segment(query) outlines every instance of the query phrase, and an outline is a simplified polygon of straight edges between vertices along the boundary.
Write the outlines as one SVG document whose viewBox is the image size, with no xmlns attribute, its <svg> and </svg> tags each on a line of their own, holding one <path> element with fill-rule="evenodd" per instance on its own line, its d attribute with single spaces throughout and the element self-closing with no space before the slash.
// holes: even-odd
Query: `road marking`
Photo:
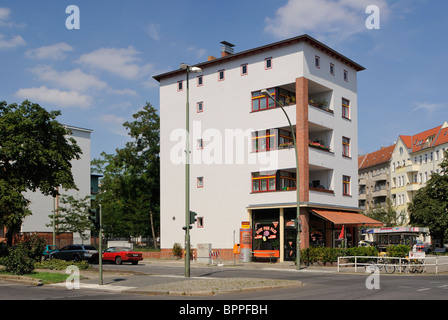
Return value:
<svg viewBox="0 0 448 320">
<path fill-rule="evenodd" d="M 418 291 L 426 291 L 432 289 L 430 288 L 423 288 L 421 289 L 416 290 Z"/>
<path fill-rule="evenodd" d="M 136 287 L 117 286 L 109 285 L 90 284 L 80 283 L 80 289 L 89 289 L 104 290 L 117 292 L 121 292 L 126 290 L 135 289 Z M 65 287 L 65 283 L 57 283 L 55 284 L 51 284 L 51 286 Z"/>
</svg>

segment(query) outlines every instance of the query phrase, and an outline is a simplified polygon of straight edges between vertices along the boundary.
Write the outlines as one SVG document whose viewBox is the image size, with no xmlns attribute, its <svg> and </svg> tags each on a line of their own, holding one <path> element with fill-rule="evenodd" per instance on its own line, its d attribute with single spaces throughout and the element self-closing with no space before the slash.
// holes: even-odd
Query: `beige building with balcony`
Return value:
<svg viewBox="0 0 448 320">
<path fill-rule="evenodd" d="M 360 209 L 367 211 L 376 207 L 386 205 L 386 199 L 390 197 L 391 192 L 390 185 L 390 161 L 395 145 L 384 147 L 374 152 L 363 155 L 358 158 L 359 163 L 358 180 L 359 190 L 358 197 Z"/>
<path fill-rule="evenodd" d="M 417 191 L 426 185 L 432 174 L 440 172 L 440 164 L 443 160 L 445 151 L 448 150 L 448 121 L 441 125 L 414 135 L 400 135 L 396 144 L 359 157 L 358 179 L 359 183 L 359 207 L 363 210 L 368 210 L 380 206 L 386 205 L 386 200 L 390 199 L 393 206 L 399 216 L 399 223 L 406 226 L 409 222 L 409 214 L 407 210 L 408 205 Z"/>
</svg>

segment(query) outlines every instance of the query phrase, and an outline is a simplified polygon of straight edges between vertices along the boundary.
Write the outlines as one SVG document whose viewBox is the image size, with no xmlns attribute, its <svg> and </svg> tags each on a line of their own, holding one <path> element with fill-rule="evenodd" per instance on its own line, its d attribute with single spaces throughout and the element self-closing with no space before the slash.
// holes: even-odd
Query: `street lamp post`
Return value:
<svg viewBox="0 0 448 320">
<path fill-rule="evenodd" d="M 283 104 L 273 98 L 271 94 L 266 89 L 262 89 L 261 93 L 272 100 L 278 105 L 279 105 L 281 109 L 285 115 L 288 121 L 293 138 L 293 142 L 295 151 L 296 167 L 296 204 L 297 208 L 296 211 L 297 227 L 296 250 L 296 268 L 300 270 L 300 207 L 299 178 L 299 166 L 298 153 L 296 139 L 296 135 L 291 123 L 290 119 L 283 107 Z"/>
<path fill-rule="evenodd" d="M 182 63 L 179 68 L 186 71 L 186 138 L 185 161 L 185 228 L 185 277 L 190 277 L 190 222 L 190 168 L 190 152 L 189 115 L 189 72 L 197 73 L 202 72 L 201 68 Z"/>
</svg>

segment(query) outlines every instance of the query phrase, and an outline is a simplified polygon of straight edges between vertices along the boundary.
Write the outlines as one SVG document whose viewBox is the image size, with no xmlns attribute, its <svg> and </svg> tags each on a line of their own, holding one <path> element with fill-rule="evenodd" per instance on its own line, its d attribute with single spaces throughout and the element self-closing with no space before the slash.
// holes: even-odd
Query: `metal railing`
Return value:
<svg viewBox="0 0 448 320">
<path fill-rule="evenodd" d="M 433 273 L 437 274 L 441 272 L 448 272 L 448 256 L 427 256 L 424 258 L 408 258 L 380 256 L 346 256 L 342 257 L 338 257 L 338 264 L 337 269 L 340 273 L 342 268 L 349 270 L 354 269 L 355 274 L 360 268 L 364 273 L 370 266 L 377 266 L 380 271 L 384 269 L 386 272 L 391 273 L 398 271 L 398 273 L 412 272 L 412 270 L 421 270 L 427 273 Z M 390 272 L 387 271 L 386 266 L 390 271 L 393 267 L 394 271 Z"/>
</svg>

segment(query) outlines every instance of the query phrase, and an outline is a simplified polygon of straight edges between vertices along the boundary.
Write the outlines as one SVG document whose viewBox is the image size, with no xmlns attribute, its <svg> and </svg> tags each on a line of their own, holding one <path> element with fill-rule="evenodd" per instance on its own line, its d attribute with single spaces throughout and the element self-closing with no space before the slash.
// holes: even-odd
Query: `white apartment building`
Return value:
<svg viewBox="0 0 448 320">
<path fill-rule="evenodd" d="M 58 208 L 59 204 L 58 197 L 46 196 L 39 192 L 26 192 L 25 197 L 30 200 L 29 208 L 32 213 L 32 215 L 25 218 L 22 224 L 21 233 L 36 233 L 41 237 L 46 239 L 49 244 L 52 244 L 52 239 L 53 229 L 51 225 L 52 221 L 48 216 L 52 214 L 53 210 Z M 72 160 L 72 172 L 76 186 L 80 190 L 65 190 L 60 188 L 59 193 L 69 195 L 79 199 L 83 198 L 91 194 L 91 187 L 90 164 L 91 155 L 90 150 L 90 138 L 92 130 L 75 127 L 66 125 L 65 127 L 72 131 L 71 137 L 75 139 L 82 152 L 79 159 Z M 58 245 L 63 245 L 72 243 L 82 243 L 81 237 L 77 234 L 71 234 L 57 237 Z"/>
<path fill-rule="evenodd" d="M 337 247 L 341 227 L 345 226 L 345 238 L 350 243 L 357 243 L 357 227 L 379 223 L 360 214 L 358 207 L 358 139 L 357 72 L 364 70 L 362 66 L 307 35 L 296 37 L 234 54 L 232 44 L 223 41 L 221 58 L 209 57 L 208 61 L 194 65 L 203 71 L 189 74 L 190 129 L 191 163 L 190 186 L 190 208 L 198 214 L 198 220 L 191 231 L 191 244 L 194 249 L 199 244 L 210 243 L 213 249 L 220 249 L 223 256 L 233 257 L 233 243 L 240 243 L 239 234 L 242 224 L 247 224 L 251 229 L 252 250 L 258 252 L 273 251 L 280 261 L 294 259 L 297 225 L 294 221 L 296 214 L 296 164 L 291 131 L 284 113 L 274 102 L 261 94 L 261 90 L 267 89 L 276 100 L 282 102 L 296 132 L 299 161 L 300 215 L 301 229 L 300 240 L 302 249 L 317 243 Z M 186 72 L 180 69 L 154 76 L 160 84 L 161 148 L 161 253 L 168 255 L 175 243 L 184 244 L 185 206 L 185 180 Z"/>
<path fill-rule="evenodd" d="M 448 122 L 445 121 L 442 125 L 436 127 L 417 134 L 412 136 L 404 135 L 400 135 L 394 150 L 390 161 L 391 167 L 391 200 L 395 207 L 396 211 L 404 216 L 402 223 L 405 226 L 409 221 L 409 214 L 407 210 L 407 205 L 411 202 L 416 191 L 425 186 L 426 183 L 434 172 L 438 173 L 440 169 L 440 163 L 443 161 L 444 153 L 448 148 Z"/>
</svg>

